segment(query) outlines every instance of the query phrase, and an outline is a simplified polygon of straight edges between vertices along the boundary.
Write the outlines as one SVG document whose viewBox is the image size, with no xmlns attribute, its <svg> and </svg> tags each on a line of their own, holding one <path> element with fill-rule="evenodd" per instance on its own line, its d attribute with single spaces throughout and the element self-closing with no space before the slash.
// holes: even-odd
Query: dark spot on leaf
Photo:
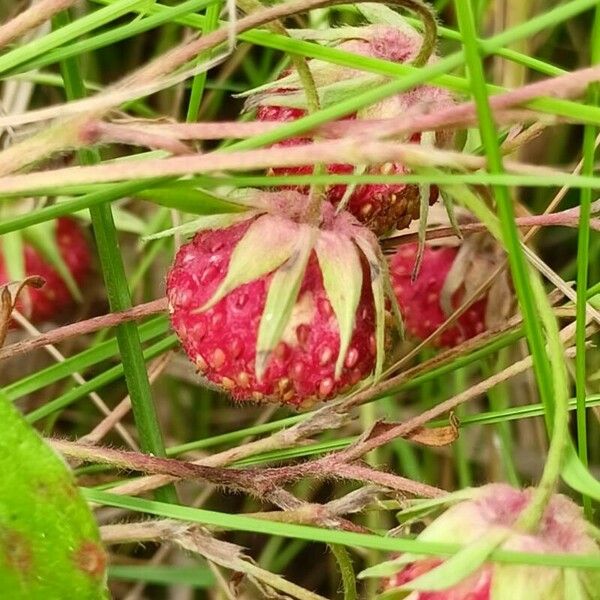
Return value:
<svg viewBox="0 0 600 600">
<path fill-rule="evenodd" d="M 76 566 L 82 571 L 90 576 L 98 579 L 103 577 L 106 569 L 107 559 L 104 549 L 96 542 L 88 540 L 83 542 L 79 548 L 75 551 L 74 558 Z"/>
<path fill-rule="evenodd" d="M 0 529 L 0 559 L 4 561 L 7 566 L 20 574 L 25 574 L 32 569 L 32 551 L 30 542 L 22 533 L 8 529 Z"/>
<path fill-rule="evenodd" d="M 381 274 L 381 270 L 380 266 L 377 262 L 373 262 L 369 261 L 369 265 L 371 277 L 371 281 L 375 281 L 379 278 Z"/>
</svg>

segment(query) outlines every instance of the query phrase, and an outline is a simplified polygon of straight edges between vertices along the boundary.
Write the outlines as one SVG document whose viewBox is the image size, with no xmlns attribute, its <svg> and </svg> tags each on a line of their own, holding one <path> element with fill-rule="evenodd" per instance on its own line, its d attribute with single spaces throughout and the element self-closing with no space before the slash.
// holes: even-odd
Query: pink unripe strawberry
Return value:
<svg viewBox="0 0 600 600">
<path fill-rule="evenodd" d="M 485 567 L 467 577 L 463 581 L 449 589 L 438 591 L 421 591 L 410 600 L 490 600 L 491 567 Z M 416 579 L 422 575 L 441 565 L 443 561 L 439 559 L 430 558 L 409 564 L 401 571 L 389 579 L 386 583 L 386 589 L 396 589 Z"/>
<path fill-rule="evenodd" d="M 357 384 L 375 370 L 377 349 L 377 317 L 367 259 L 355 243 L 355 239 L 371 240 L 371 235 L 346 212 L 335 216 L 329 208 L 319 229 L 277 214 L 267 214 L 219 229 L 201 231 L 179 250 L 167 280 L 167 292 L 173 325 L 187 354 L 203 376 L 238 400 L 272 400 L 295 406 L 307 406 L 317 400 L 329 399 Z M 337 282 L 345 260 L 347 264 L 348 294 Z M 306 199 L 288 191 L 287 197 L 300 204 Z M 277 297 L 291 290 L 289 298 L 279 306 Z M 270 327 L 279 320 L 281 325 L 277 331 Z M 340 327 L 340 316 L 343 311 L 345 315 Z"/>
<path fill-rule="evenodd" d="M 535 531 L 520 530 L 519 518 L 532 499 L 533 489 L 519 490 L 504 484 L 490 484 L 466 494 L 467 498 L 450 507 L 427 527 L 417 538 L 424 542 L 459 543 L 465 546 L 481 541 L 485 536 L 493 535 L 500 540 L 498 547 L 505 550 L 543 554 L 576 554 L 600 556 L 600 549 L 589 533 L 581 509 L 568 497 L 556 494 L 550 500 Z M 569 600 L 574 597 L 583 600 L 596 598 L 600 582 L 598 572 L 550 566 L 487 562 L 450 586 L 435 583 L 435 569 L 444 562 L 440 558 L 416 558 L 407 564 L 405 556 L 386 563 L 386 569 L 393 570 L 395 562 L 399 564 L 399 571 L 385 581 L 384 588 L 404 590 L 404 600 L 493 600 L 497 598 L 560 600 Z M 427 584 L 419 582 L 419 578 L 429 577 L 429 585 L 437 589 L 426 590 Z"/>
<path fill-rule="evenodd" d="M 22 292 L 17 304 L 17 308 L 25 313 L 31 322 L 41 322 L 49 320 L 61 315 L 73 304 L 74 298 L 72 293 L 64 279 L 38 248 L 26 241 L 24 245 L 24 259 L 25 273 L 26 277 L 39 276 L 45 280 L 45 284 L 39 288 L 28 287 Z M 75 284 L 82 284 L 91 271 L 92 258 L 89 244 L 81 226 L 73 219 L 64 217 L 57 220 L 54 229 L 54 242 Z M 0 254 L 0 286 L 10 281 L 3 255 Z"/>
<path fill-rule="evenodd" d="M 360 221 L 379 234 L 407 227 L 413 219 L 418 219 L 421 199 L 418 186 L 401 183 L 374 183 L 356 186 L 347 198 L 345 208 Z M 422 41 L 421 36 L 412 29 L 381 25 L 369 25 L 346 32 L 341 28 L 338 39 L 332 41 L 334 47 L 360 55 L 408 64 L 418 54 Z M 452 97 L 443 90 L 425 86 L 386 99 L 374 105 L 366 107 L 346 118 L 355 119 L 378 119 L 404 117 L 411 112 L 432 111 L 452 104 Z M 263 121 L 293 121 L 305 115 L 304 97 L 296 75 L 292 70 L 282 75 L 280 87 L 276 87 L 270 92 L 259 91 L 250 101 L 250 105 L 257 105 L 257 119 Z M 308 62 L 324 107 L 336 101 L 336 87 L 343 96 L 347 97 L 354 81 L 357 94 L 367 85 L 364 72 L 329 64 L 313 59 Z M 405 165 L 394 162 L 368 167 L 365 174 L 403 175 L 409 172 Z M 281 175 L 306 175 L 312 173 L 312 166 L 301 166 L 270 169 L 271 173 Z M 347 185 L 333 185 L 327 188 L 327 199 L 336 205 L 345 199 Z M 326 165 L 328 174 L 352 174 L 357 168 L 353 165 L 340 163 Z M 302 137 L 284 140 L 278 144 L 284 147 L 309 144 L 312 138 Z M 432 186 L 428 200 L 431 205 L 438 199 L 438 189 Z M 441 133 L 436 136 L 439 143 L 448 142 L 448 134 Z M 421 138 L 420 132 L 410 136 L 410 141 L 419 142 Z"/>
</svg>

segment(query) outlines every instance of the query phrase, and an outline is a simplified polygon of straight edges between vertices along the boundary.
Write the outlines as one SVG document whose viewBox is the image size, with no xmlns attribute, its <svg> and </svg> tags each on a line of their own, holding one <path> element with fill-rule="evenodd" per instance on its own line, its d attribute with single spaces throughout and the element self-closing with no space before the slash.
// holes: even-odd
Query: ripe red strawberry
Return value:
<svg viewBox="0 0 600 600">
<path fill-rule="evenodd" d="M 238 400 L 272 400 L 295 406 L 306 406 L 315 401 L 331 398 L 362 380 L 373 371 L 376 361 L 376 314 L 370 276 L 364 256 L 360 259 L 351 241 L 355 235 L 371 235 L 345 212 L 316 229 L 277 215 L 266 215 L 224 228 L 198 232 L 192 241 L 182 246 L 168 275 L 167 288 L 172 323 L 188 355 L 207 380 L 221 387 Z M 348 344 L 342 357 L 343 363 L 337 363 L 341 345 L 340 329 L 330 292 L 324 282 L 322 243 L 341 242 L 354 256 L 351 266 L 358 269 L 359 285 Z M 280 317 L 278 313 L 268 315 L 269 291 L 278 277 L 293 269 L 301 248 L 306 248 L 307 263 L 298 274 L 298 294 L 289 300 L 295 303 L 267 357 L 260 347 L 261 326 Z M 279 262 L 261 268 L 263 273 L 246 277 L 244 271 L 270 259 L 289 239 L 293 246 Z M 241 256 L 247 252 L 238 250 L 253 236 L 252 256 Z M 299 239 L 297 245 L 293 238 L 307 233 L 317 236 L 314 242 Z M 226 280 L 234 270 L 242 273 L 230 286 Z M 272 243 L 264 237 L 266 232 L 276 238 L 269 250 L 260 245 Z M 247 261 L 240 271 L 233 263 Z M 303 200 L 292 194 L 296 203 Z"/>
<path fill-rule="evenodd" d="M 418 186 L 399 183 L 391 184 L 375 184 L 357 185 L 348 198 L 346 209 L 360 221 L 380 235 L 394 229 L 403 229 L 419 216 L 420 204 L 420 194 Z M 338 48 L 361 55 L 398 62 L 408 62 L 416 56 L 421 44 L 420 36 L 414 31 L 378 25 L 361 28 L 360 38 L 356 33 L 356 38 L 344 38 L 342 32 L 337 44 Z M 429 87 L 422 87 L 385 100 L 373 106 L 368 107 L 348 117 L 352 119 L 375 119 L 401 117 L 411 110 L 431 110 L 451 104 L 451 97 L 444 91 Z M 268 94 L 257 93 L 257 119 L 261 121 L 291 121 L 306 115 L 305 109 L 286 105 L 290 97 L 298 88 L 288 87 L 290 72 L 285 72 L 282 77 L 285 85 Z M 325 64 L 314 59 L 308 63 L 320 91 L 343 82 L 357 80 L 357 93 L 364 84 L 357 79 L 364 76 L 364 72 Z M 401 163 L 388 163 L 366 169 L 366 174 L 405 174 L 409 170 Z M 281 175 L 306 175 L 312 173 L 312 166 L 273 168 L 270 173 Z M 327 200 L 337 205 L 344 197 L 347 185 L 332 185 L 327 190 Z M 325 166 L 329 174 L 352 174 L 356 166 L 348 164 L 330 164 Z M 307 144 L 311 142 L 310 137 L 284 139 L 279 145 L 286 146 Z M 437 188 L 432 187 L 429 199 L 430 204 L 434 203 L 438 196 Z M 414 142 L 420 142 L 421 136 L 417 133 L 410 138 Z M 307 191 L 299 186 L 300 191 Z"/>
<path fill-rule="evenodd" d="M 600 555 L 600 549 L 590 534 L 580 508 L 569 498 L 556 494 L 550 498 L 535 532 L 520 530 L 519 518 L 532 499 L 532 489 L 519 490 L 504 484 L 490 484 L 481 488 L 461 491 L 462 500 L 451 506 L 428 526 L 417 538 L 422 541 L 438 543 L 460 543 L 465 545 L 480 543 L 489 535 L 498 536 L 498 545 L 501 549 L 539 554 L 573 554 Z M 486 563 L 459 582 L 442 589 L 427 590 L 430 584 L 420 581 L 411 592 L 411 583 L 416 583 L 420 578 L 433 576 L 435 568 L 442 564 L 442 559 L 415 557 L 414 561 L 407 564 L 401 557 L 374 568 L 385 567 L 385 571 L 400 569 L 384 582 L 385 590 L 403 588 L 405 600 L 490 600 L 497 598 L 569 600 L 576 588 L 578 598 L 589 600 L 596 598 L 600 578 L 597 572 L 554 567 L 514 564 Z"/>
<path fill-rule="evenodd" d="M 29 287 L 23 291 L 16 307 L 25 312 L 27 317 L 33 322 L 40 322 L 49 320 L 61 314 L 73 304 L 73 297 L 64 280 L 37 248 L 26 242 L 24 248 L 25 276 L 41 276 L 45 281 L 45 285 L 40 288 Z M 76 283 L 81 284 L 91 271 L 91 254 L 89 245 L 82 229 L 74 219 L 68 218 L 60 218 L 56 221 L 55 236 L 55 241 L 64 262 Z M 8 282 L 9 278 L 3 258 L 0 254 L 0 286 Z"/>
<path fill-rule="evenodd" d="M 423 257 L 419 272 L 414 282 L 411 279 L 418 251 L 418 243 L 401 245 L 393 256 L 390 263 L 390 274 L 394 291 L 402 314 L 407 332 L 419 340 L 423 340 L 433 333 L 447 318 L 441 303 L 441 295 L 449 273 L 459 252 L 459 248 L 452 246 L 425 246 Z M 487 296 L 476 301 L 458 319 L 455 325 L 448 328 L 433 342 L 437 347 L 453 347 L 478 334 L 486 329 L 486 317 Z M 460 288 L 452 296 L 452 308 L 458 308 L 464 298 L 464 288 Z"/>
</svg>

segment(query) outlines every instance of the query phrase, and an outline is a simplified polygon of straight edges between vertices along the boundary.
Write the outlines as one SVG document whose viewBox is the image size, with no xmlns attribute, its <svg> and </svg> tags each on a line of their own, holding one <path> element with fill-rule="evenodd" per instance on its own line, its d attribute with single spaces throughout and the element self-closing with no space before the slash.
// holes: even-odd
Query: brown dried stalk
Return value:
<svg viewBox="0 0 600 600">
<path fill-rule="evenodd" d="M 0 27 L 0 48 L 4 47 L 17 38 L 40 25 L 49 19 L 54 15 L 68 8 L 79 0 L 40 0 Z"/>
<path fill-rule="evenodd" d="M 127 119 L 111 122 L 100 121 L 89 124 L 90 142 L 101 144 L 112 143 L 122 143 L 149 147 L 147 136 L 151 136 L 155 143 L 167 144 L 173 141 L 230 139 L 246 139 L 281 128 L 281 123 L 273 121 L 247 121 L 183 123 L 167 123 L 138 119 Z M 306 132 L 309 135 L 316 135 L 322 138 L 337 138 L 348 136 L 371 135 L 373 129 L 388 131 L 392 126 L 396 127 L 396 135 L 406 134 L 412 131 L 423 131 L 417 127 L 422 123 L 421 119 L 427 116 L 428 129 L 435 130 L 470 126 L 476 123 L 476 118 L 450 120 L 451 112 L 464 105 L 460 104 L 434 114 L 407 114 L 399 126 L 398 119 L 384 119 L 342 120 L 326 123 Z M 518 123 L 553 116 L 520 110 L 518 111 L 502 111 L 495 113 L 495 120 L 504 123 Z M 554 116 L 552 122 L 557 121 Z"/>
<path fill-rule="evenodd" d="M 203 480 L 215 485 L 222 486 L 234 491 L 242 491 L 264 499 L 272 499 L 271 495 L 279 486 L 310 476 L 320 479 L 340 478 L 379 484 L 399 492 L 407 493 L 425 497 L 436 497 L 444 492 L 436 488 L 391 474 L 382 474 L 367 467 L 345 464 L 343 459 L 337 460 L 343 454 L 333 454 L 321 460 L 303 463 L 299 465 L 259 469 L 239 469 L 212 467 L 190 462 L 152 456 L 140 453 L 95 446 L 90 446 L 64 440 L 50 439 L 49 443 L 57 450 L 66 456 L 90 462 L 99 462 L 120 468 L 158 475 L 166 475 L 176 480 Z"/>
<path fill-rule="evenodd" d="M 166 311 L 167 307 L 167 298 L 161 298 L 120 312 L 110 313 L 54 329 L 34 338 L 17 342 L 0 350 L 0 361 L 47 345 L 59 343 L 70 337 L 88 334 L 104 328 L 112 327 L 128 321 L 138 320 L 154 314 Z"/>
<path fill-rule="evenodd" d="M 367 165 L 399 162 L 410 167 L 442 167 L 463 170 L 476 170 L 486 167 L 486 160 L 480 156 L 454 151 L 429 148 L 424 149 L 420 144 L 372 141 L 360 138 L 345 138 L 335 141 L 315 142 L 286 148 L 285 154 L 278 148 L 231 152 L 214 152 L 201 155 L 190 155 L 167 158 L 130 161 L 86 167 L 71 167 L 18 175 L 0 177 L 0 194 L 30 194 L 34 191 L 46 189 L 59 180 L 62 186 L 116 182 L 134 179 L 152 179 L 158 177 L 173 177 L 187 175 L 191 173 L 205 173 L 219 171 L 244 171 L 274 167 L 290 167 L 338 162 Z M 563 171 L 548 167 L 524 163 L 507 159 L 504 164 L 508 173 L 536 174 L 542 176 L 564 175 Z"/>
<path fill-rule="evenodd" d="M 577 228 L 579 224 L 580 212 L 578 207 L 555 213 L 518 217 L 514 220 L 520 228 L 559 226 Z M 385 251 L 394 251 L 400 244 L 417 242 L 419 236 L 417 232 L 413 232 L 386 238 L 380 242 Z M 439 239 L 456 236 L 455 227 L 447 226 L 427 230 L 425 236 L 427 240 Z M 482 223 L 474 222 L 460 223 L 459 227 L 460 233 L 470 233 L 487 231 L 487 227 Z M 600 218 L 592 218 L 589 225 L 593 230 L 600 231 Z M 600 199 L 592 204 L 592 214 L 600 213 Z"/>
</svg>

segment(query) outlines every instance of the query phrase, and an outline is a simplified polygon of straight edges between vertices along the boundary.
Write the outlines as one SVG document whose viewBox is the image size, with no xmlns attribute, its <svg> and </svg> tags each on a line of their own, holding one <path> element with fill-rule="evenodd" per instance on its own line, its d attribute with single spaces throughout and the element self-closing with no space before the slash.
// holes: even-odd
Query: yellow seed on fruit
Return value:
<svg viewBox="0 0 600 600">
<path fill-rule="evenodd" d="M 221 384 L 224 388 L 228 390 L 232 390 L 235 386 L 235 382 L 231 379 L 227 377 L 223 377 L 221 381 Z"/>
<path fill-rule="evenodd" d="M 218 369 L 224 365 L 226 358 L 226 356 L 224 352 L 221 348 L 217 348 L 213 353 L 211 358 L 210 363 L 213 368 Z"/>
<path fill-rule="evenodd" d="M 361 208 L 360 212 L 362 216 L 366 217 L 370 214 L 371 214 L 373 210 L 373 206 L 371 203 L 367 203 Z"/>
<path fill-rule="evenodd" d="M 330 362 L 333 356 L 333 352 L 331 348 L 327 346 L 321 351 L 319 358 L 320 363 L 321 365 L 325 365 Z"/>
<path fill-rule="evenodd" d="M 334 386 L 334 382 L 332 378 L 326 378 L 320 383 L 319 388 L 319 396 L 323 398 L 327 397 L 332 391 Z"/>
<path fill-rule="evenodd" d="M 242 388 L 246 388 L 248 387 L 250 382 L 250 378 L 249 374 L 245 372 L 242 372 L 238 374 L 237 379 L 238 385 L 242 387 Z"/>
</svg>

